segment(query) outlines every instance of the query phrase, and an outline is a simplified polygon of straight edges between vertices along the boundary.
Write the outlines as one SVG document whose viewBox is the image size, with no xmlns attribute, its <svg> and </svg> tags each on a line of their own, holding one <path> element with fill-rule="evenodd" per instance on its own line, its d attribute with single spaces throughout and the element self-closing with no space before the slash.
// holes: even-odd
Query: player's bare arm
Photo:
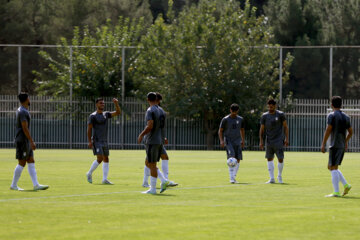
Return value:
<svg viewBox="0 0 360 240">
<path fill-rule="evenodd" d="M 87 130 L 88 146 L 90 148 L 94 147 L 93 146 L 91 138 L 92 136 L 92 128 L 93 128 L 92 124 L 88 124 Z"/>
<path fill-rule="evenodd" d="M 240 132 L 242 140 L 241 143 L 241 147 L 244 148 L 245 144 L 245 130 L 246 129 L 242 128 L 241 127 Z"/>
<path fill-rule="evenodd" d="M 111 115 L 112 117 L 117 116 L 121 114 L 121 110 L 118 102 L 118 99 L 114 98 L 112 99 L 114 100 L 112 100 L 115 106 L 116 110 L 117 111 L 111 112 Z"/>
<path fill-rule="evenodd" d="M 151 129 L 152 131 L 154 121 L 153 120 L 149 120 L 148 122 L 147 120 L 147 125 L 143 131 L 142 131 L 138 137 L 138 143 L 140 144 L 142 141 L 144 136 L 150 132 L 151 132 Z"/>
<path fill-rule="evenodd" d="M 33 140 L 30 133 L 28 126 L 28 122 L 26 121 L 22 121 L 21 123 L 23 131 L 25 135 L 30 142 L 30 143 L 32 150 L 35 150 L 36 149 L 36 145 Z"/>
<path fill-rule="evenodd" d="M 353 135 L 353 131 L 351 126 L 350 128 L 347 129 L 348 133 L 345 140 L 345 150 L 347 150 L 348 146 L 348 142 L 352 136 Z"/>
<path fill-rule="evenodd" d="M 220 145 L 223 149 L 224 147 L 224 140 L 223 133 L 224 129 L 223 128 L 219 128 L 218 134 L 219 136 L 220 141 Z"/>
<path fill-rule="evenodd" d="M 289 144 L 289 131 L 288 126 L 286 121 L 287 120 L 283 121 L 283 125 L 285 136 L 284 146 L 287 147 Z"/>
<path fill-rule="evenodd" d="M 325 150 L 325 146 L 328 139 L 332 131 L 332 125 L 327 125 L 327 127 L 325 131 L 321 147 L 321 152 L 323 153 L 327 152 Z"/>
<path fill-rule="evenodd" d="M 264 149 L 263 138 L 264 131 L 265 127 L 264 124 L 261 124 L 260 130 L 259 133 L 260 145 L 259 143 L 260 150 L 263 150 Z"/>
</svg>

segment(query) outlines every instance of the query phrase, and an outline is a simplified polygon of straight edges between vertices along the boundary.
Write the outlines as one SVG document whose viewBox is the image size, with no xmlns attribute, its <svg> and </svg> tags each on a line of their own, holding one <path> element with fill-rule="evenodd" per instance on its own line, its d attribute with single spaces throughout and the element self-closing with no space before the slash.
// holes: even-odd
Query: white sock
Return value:
<svg viewBox="0 0 360 240">
<path fill-rule="evenodd" d="M 267 161 L 268 168 L 270 179 L 274 179 L 274 162 L 272 161 Z"/>
<path fill-rule="evenodd" d="M 240 163 L 239 161 L 234 168 L 234 174 L 233 172 L 234 180 L 236 178 Z"/>
<path fill-rule="evenodd" d="M 340 170 L 337 170 L 340 180 L 344 186 L 348 183 L 347 182 L 342 173 Z"/>
<path fill-rule="evenodd" d="M 148 179 L 150 175 L 150 168 L 148 168 L 145 164 L 144 169 L 144 176 L 143 183 L 144 185 L 148 185 Z"/>
<path fill-rule="evenodd" d="M 167 180 L 164 176 L 162 172 L 161 173 L 160 169 L 157 168 L 157 171 L 158 177 L 161 181 L 161 183 L 168 181 Z"/>
<path fill-rule="evenodd" d="M 14 174 L 12 182 L 11 187 L 17 187 L 17 184 L 23 170 L 23 167 L 20 165 L 18 165 L 15 167 Z"/>
<path fill-rule="evenodd" d="M 282 171 L 284 166 L 284 162 L 280 163 L 279 161 L 278 164 L 278 177 L 281 177 L 282 175 Z"/>
<path fill-rule="evenodd" d="M 169 160 L 162 160 L 162 171 L 165 178 L 168 179 L 168 175 L 169 169 L 168 164 Z"/>
<path fill-rule="evenodd" d="M 88 174 L 92 174 L 95 169 L 99 166 L 99 162 L 98 164 L 97 160 L 94 160 L 94 161 L 91 166 L 90 171 L 89 169 Z"/>
<path fill-rule="evenodd" d="M 337 170 L 332 170 L 331 173 L 332 178 L 332 182 L 334 190 L 334 192 L 339 192 L 339 175 Z"/>
<path fill-rule="evenodd" d="M 28 163 L 28 171 L 31 178 L 34 186 L 38 186 L 39 184 L 37 180 L 37 172 L 36 174 L 35 164 L 33 163 Z"/>
<path fill-rule="evenodd" d="M 109 171 L 109 162 L 103 162 L 103 181 L 106 180 L 107 180 Z"/>
<path fill-rule="evenodd" d="M 230 181 L 234 179 L 234 169 L 235 168 L 229 167 L 228 166 L 229 170 Z"/>
<path fill-rule="evenodd" d="M 156 193 L 156 188 L 157 178 L 150 176 L 150 191 L 155 191 Z"/>
</svg>

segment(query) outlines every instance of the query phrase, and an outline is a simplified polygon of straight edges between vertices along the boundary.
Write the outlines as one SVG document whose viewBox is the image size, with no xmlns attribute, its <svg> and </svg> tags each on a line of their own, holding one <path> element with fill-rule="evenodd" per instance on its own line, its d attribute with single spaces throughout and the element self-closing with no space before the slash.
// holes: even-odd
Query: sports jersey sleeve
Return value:
<svg viewBox="0 0 360 240">
<path fill-rule="evenodd" d="M 281 122 L 287 121 L 286 120 L 285 113 L 281 112 L 280 117 Z"/>
<path fill-rule="evenodd" d="M 334 115 L 333 114 L 329 114 L 327 118 L 327 124 L 329 125 L 333 125 L 334 117 Z"/>
<path fill-rule="evenodd" d="M 107 118 L 112 118 L 111 112 L 107 112 L 105 113 Z"/>
<path fill-rule="evenodd" d="M 153 113 L 151 110 L 152 109 L 148 109 L 146 113 L 145 118 L 146 122 L 148 122 L 150 120 L 154 120 Z"/>
<path fill-rule="evenodd" d="M 227 126 L 227 123 L 226 118 L 223 118 L 220 124 L 220 128 L 223 128 L 225 130 Z"/>
<path fill-rule="evenodd" d="M 265 120 L 266 122 L 265 115 L 262 115 L 260 122 L 261 125 L 265 125 Z"/>
<path fill-rule="evenodd" d="M 28 121 L 27 118 L 27 113 L 24 111 L 20 111 L 19 113 L 19 117 L 20 123 L 21 123 L 25 121 L 27 122 Z"/>
<path fill-rule="evenodd" d="M 90 115 L 88 119 L 88 124 L 90 124 L 94 125 L 94 119 L 93 115 Z"/>
</svg>

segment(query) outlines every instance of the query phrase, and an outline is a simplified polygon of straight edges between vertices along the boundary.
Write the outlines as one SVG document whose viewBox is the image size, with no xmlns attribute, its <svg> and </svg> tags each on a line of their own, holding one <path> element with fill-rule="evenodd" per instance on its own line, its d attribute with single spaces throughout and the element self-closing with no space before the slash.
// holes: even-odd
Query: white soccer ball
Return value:
<svg viewBox="0 0 360 240">
<path fill-rule="evenodd" d="M 232 157 L 227 160 L 227 165 L 232 168 L 236 166 L 237 162 L 238 161 L 234 158 Z"/>
</svg>

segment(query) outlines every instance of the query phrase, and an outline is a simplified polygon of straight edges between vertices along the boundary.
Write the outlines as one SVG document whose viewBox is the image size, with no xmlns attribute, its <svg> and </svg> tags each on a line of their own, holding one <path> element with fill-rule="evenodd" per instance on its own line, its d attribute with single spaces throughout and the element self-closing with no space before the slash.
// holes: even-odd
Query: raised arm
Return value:
<svg viewBox="0 0 360 240">
<path fill-rule="evenodd" d="M 112 117 L 117 116 L 121 114 L 121 110 L 119 105 L 118 103 L 118 99 L 114 98 L 113 98 L 112 102 L 113 101 L 115 105 L 116 111 L 112 112 L 111 111 L 111 115 Z"/>
</svg>

